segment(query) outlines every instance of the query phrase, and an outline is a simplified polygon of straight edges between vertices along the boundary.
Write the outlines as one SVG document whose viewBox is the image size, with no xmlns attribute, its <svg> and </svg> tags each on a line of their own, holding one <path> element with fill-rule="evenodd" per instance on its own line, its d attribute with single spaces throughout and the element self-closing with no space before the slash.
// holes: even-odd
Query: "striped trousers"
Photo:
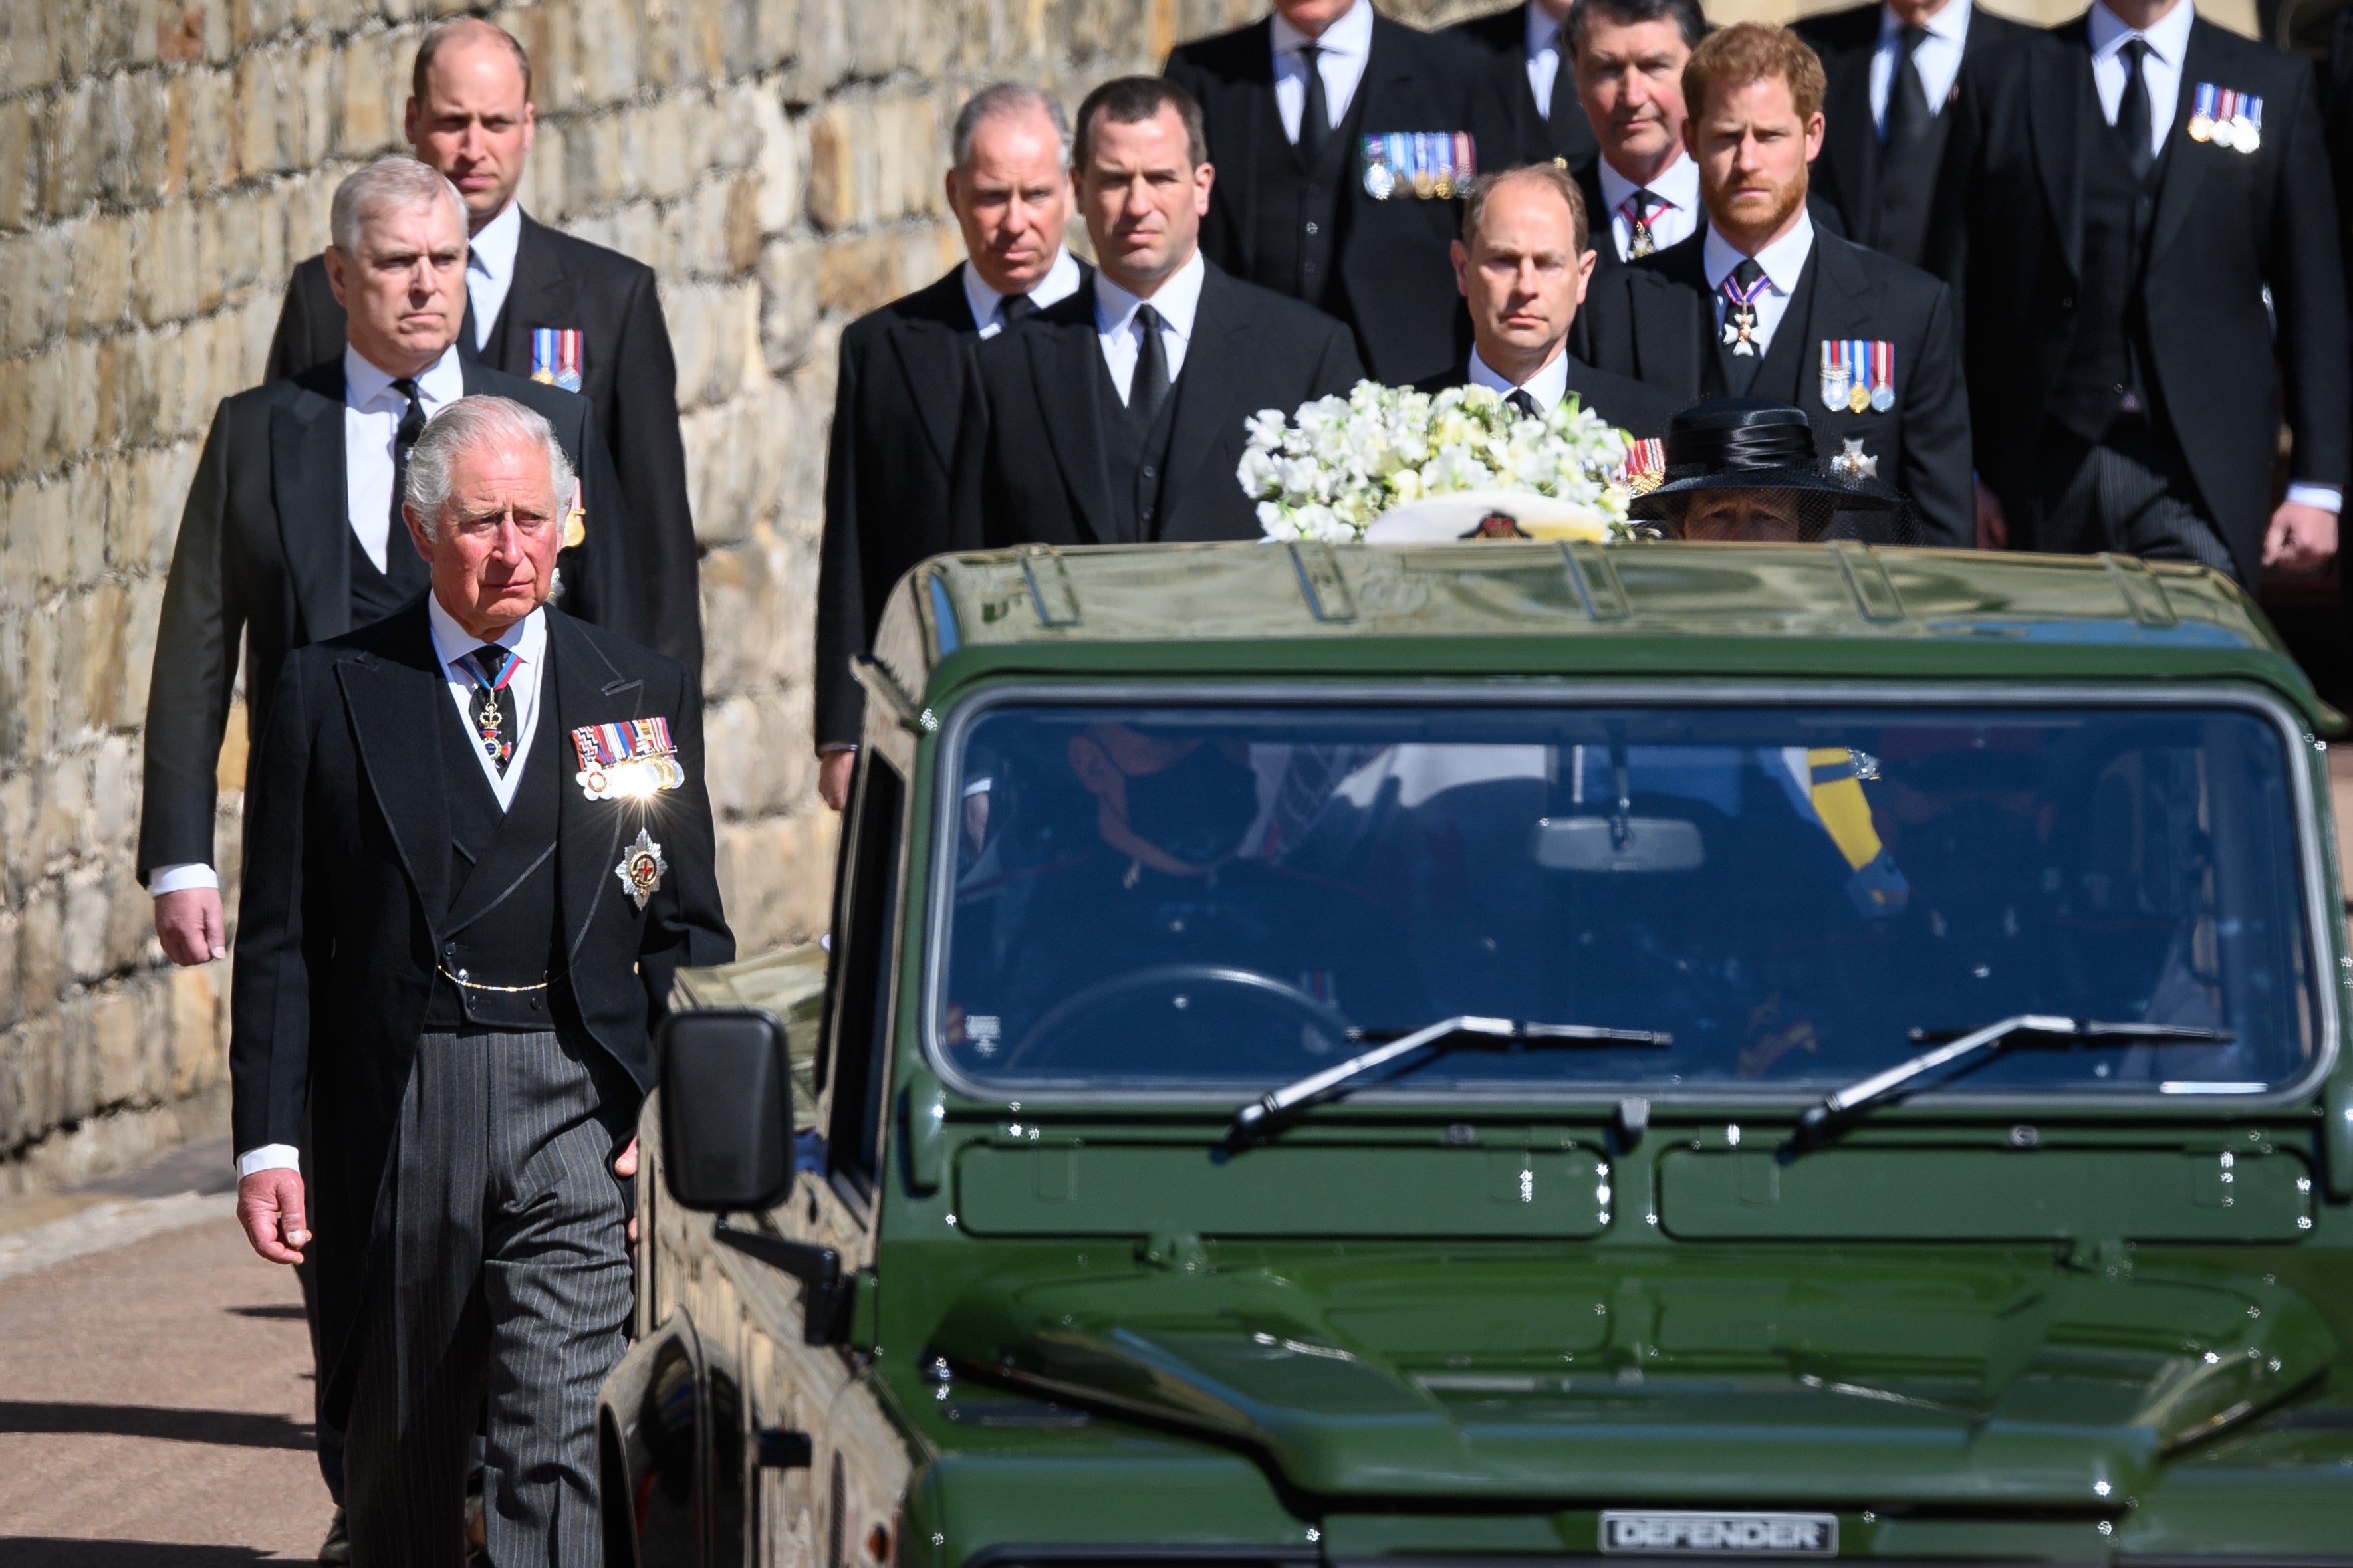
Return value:
<svg viewBox="0 0 2353 1568">
<path fill-rule="evenodd" d="M 487 1410 L 484 1507 L 489 1558 L 498 1567 L 596 1568 L 601 1562 L 596 1428 L 597 1391 L 622 1352 L 631 1290 L 623 1190 L 610 1165 L 621 1136 L 615 1106 L 634 1104 L 634 1090 L 601 1092 L 619 1077 L 593 1045 L 573 1045 L 553 1032 L 425 1034 L 402 1101 L 388 1194 L 390 1266 L 375 1275 L 346 1434 L 346 1507 L 354 1563 L 361 1568 L 462 1568 L 466 1488 L 472 1439 Z"/>
<path fill-rule="evenodd" d="M 2029 547 L 2040 551 L 2078 553 L 2113 552 L 2154 560 L 2191 562 L 2236 577 L 2235 563 L 2200 495 L 2186 461 L 2171 440 L 2138 420 L 2122 420 L 2105 440 L 2094 445 L 2063 430 L 2046 430 L 2040 465 L 2040 511 Z"/>
</svg>

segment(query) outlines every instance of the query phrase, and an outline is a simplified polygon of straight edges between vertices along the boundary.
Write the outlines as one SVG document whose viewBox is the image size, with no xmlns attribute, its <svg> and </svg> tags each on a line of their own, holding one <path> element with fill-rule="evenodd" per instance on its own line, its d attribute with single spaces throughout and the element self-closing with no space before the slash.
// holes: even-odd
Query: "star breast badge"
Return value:
<svg viewBox="0 0 2353 1568">
<path fill-rule="evenodd" d="M 616 874 L 638 908 L 642 910 L 652 894 L 658 890 L 668 868 L 659 844 L 650 838 L 649 832 L 641 826 L 636 839 L 628 847 L 616 869 Z"/>
<path fill-rule="evenodd" d="M 1844 478 L 1876 479 L 1878 457 L 1864 452 L 1862 437 L 1844 437 L 1842 451 L 1831 458 L 1831 467 L 1833 472 Z"/>
</svg>

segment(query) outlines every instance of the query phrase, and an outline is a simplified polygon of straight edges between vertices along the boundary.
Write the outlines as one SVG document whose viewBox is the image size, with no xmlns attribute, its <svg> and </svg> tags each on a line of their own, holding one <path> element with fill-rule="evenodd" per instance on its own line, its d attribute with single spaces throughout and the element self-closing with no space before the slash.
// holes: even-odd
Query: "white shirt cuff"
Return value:
<svg viewBox="0 0 2353 1568">
<path fill-rule="evenodd" d="M 217 873 L 212 866 L 202 864 L 174 864 L 156 868 L 150 874 L 148 888 L 152 897 L 159 897 L 166 893 L 200 889 L 217 890 L 219 884 Z"/>
<path fill-rule="evenodd" d="M 860 748 L 856 743 L 845 742 L 832 742 L 818 747 L 818 754 L 822 756 L 834 754 L 839 752 L 856 752 Z"/>
<path fill-rule="evenodd" d="M 2340 487 L 2316 483 L 2292 483 L 2285 489 L 2284 502 L 2309 506 L 2333 513 L 2340 513 L 2342 509 L 2342 491 Z"/>
<path fill-rule="evenodd" d="M 237 1161 L 239 1181 L 258 1172 L 275 1169 L 299 1169 L 299 1150 L 293 1145 L 272 1143 L 240 1153 Z"/>
</svg>

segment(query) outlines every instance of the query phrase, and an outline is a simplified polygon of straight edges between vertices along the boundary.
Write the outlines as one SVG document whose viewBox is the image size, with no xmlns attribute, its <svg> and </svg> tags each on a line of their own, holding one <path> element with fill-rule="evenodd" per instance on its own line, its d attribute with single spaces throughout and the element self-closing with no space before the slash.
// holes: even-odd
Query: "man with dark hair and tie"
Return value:
<svg viewBox="0 0 2353 1568">
<path fill-rule="evenodd" d="M 1168 57 L 1165 75 L 1201 106 L 1208 162 L 1219 172 L 1200 231 L 1200 248 L 1211 262 L 1236 277 L 1313 305 L 1349 323 L 1370 374 L 1388 385 L 1407 384 L 1457 363 L 1468 339 L 1448 260 L 1462 189 L 1481 168 L 1514 163 L 1511 114 L 1485 59 L 1454 36 L 1425 34 L 1377 15 L 1371 0 L 1275 0 L 1271 16 L 1235 31 L 1179 47 Z"/>
<path fill-rule="evenodd" d="M 2118 552 L 2206 563 L 2253 588 L 2263 566 L 2319 566 L 2337 552 L 2337 519 L 2353 449 L 2353 384 L 2342 256 L 2312 66 L 2197 18 L 2189 0 L 2105 0 L 2042 41 L 1989 99 L 1985 143 L 1968 195 L 1964 299 L 1978 469 L 2001 505 L 2012 546 L 2055 552 Z M 2283 419 L 2293 437 L 2284 498 L 2273 489 Z"/>
<path fill-rule="evenodd" d="M 1201 256 L 1198 238 L 1216 174 L 1205 159 L 1198 106 L 1173 81 L 1137 77 L 1105 82 L 1084 100 L 1076 119 L 1073 187 L 1098 262 L 1091 285 L 976 350 L 962 416 L 955 484 L 957 540 L 963 545 L 1075 544 L 1257 539 L 1256 508 L 1235 478 L 1252 415 L 1348 392 L 1362 374 L 1348 331 L 1326 315 L 1232 278 Z"/>
<path fill-rule="evenodd" d="M 699 669 L 702 658 L 698 555 L 689 502 L 673 353 L 651 268 L 628 257 L 538 223 L 522 211 L 515 196 L 536 132 L 531 60 L 512 34 L 478 16 L 457 16 L 428 26 L 414 58 L 404 129 L 417 157 L 447 175 L 466 202 L 470 234 L 466 262 L 466 323 L 459 352 L 504 372 L 582 394 L 594 405 L 634 541 L 648 645 Z M 344 344 L 344 318 L 322 254 L 292 269 L 265 374 L 290 379 L 340 353 Z"/>
<path fill-rule="evenodd" d="M 1068 121 L 1058 100 L 1029 85 L 999 82 L 967 100 L 955 120 L 944 194 L 962 232 L 967 258 L 931 285 L 862 317 L 842 332 L 827 479 L 817 623 L 815 737 L 820 756 L 819 795 L 836 811 L 847 804 L 865 709 L 851 661 L 867 651 L 888 594 L 909 567 L 949 547 L 949 495 L 965 370 L 973 347 L 1084 289 L 1092 272 L 1062 245 L 1071 213 Z"/>
<path fill-rule="evenodd" d="M 1704 396 L 1750 396 L 1806 407 L 1820 450 L 1839 472 L 1890 483 L 1912 500 L 1927 542 L 1966 548 L 1975 538 L 1968 412 L 1951 291 L 1931 275 L 1817 228 L 1807 205 L 1808 166 L 1823 138 L 1822 69 L 1811 48 L 1785 28 L 1742 23 L 1710 35 L 1685 68 L 1686 142 L 1697 165 L 1707 221 L 1700 233 L 1655 255 L 1597 278 L 1585 309 L 1593 363 L 1647 382 L 1686 402 Z"/>
<path fill-rule="evenodd" d="M 1571 65 L 1573 45 L 1567 26 L 1573 13 L 1572 0 L 1523 0 L 1522 4 L 1455 24 L 1448 31 L 1491 58 L 1497 88 L 1512 110 L 1514 135 L 1514 162 L 1556 162 L 1569 168 L 1580 168 L 1596 154 L 1597 144 Z M 1491 153 L 1490 163 L 1501 167 L 1500 160 Z"/>
<path fill-rule="evenodd" d="M 1527 417 L 1541 418 L 1569 395 L 1611 425 L 1641 438 L 1662 438 L 1679 405 L 1674 396 L 1632 379 L 1584 363 L 1567 346 L 1571 329 L 1596 268 L 1580 187 L 1567 171 L 1547 162 L 1482 177 L 1466 201 L 1463 235 L 1453 249 L 1459 284 L 1472 322 L 1475 343 L 1463 368 L 1419 384 L 1429 393 L 1464 384 L 1489 387 Z"/>
<path fill-rule="evenodd" d="M 683 667 L 552 606 L 571 459 L 548 422 L 517 400 L 477 394 L 444 406 L 416 441 L 404 479 L 403 543 L 427 563 L 430 584 L 385 620 L 287 657 L 257 754 L 235 967 L 230 1057 L 240 1226 L 262 1258 L 315 1268 L 321 1421 L 344 1428 L 350 1551 L 362 1568 L 463 1562 L 469 1458 L 480 1430 L 487 1560 L 587 1565 L 603 1561 L 596 1417 L 602 1382 L 622 1352 L 632 1295 L 628 1223 L 638 1112 L 651 1079 L 651 1041 L 678 970 L 733 958 L 717 885 L 697 678 Z"/>
<path fill-rule="evenodd" d="M 1982 132 L 1978 121 L 1987 89 L 2020 66 L 2037 30 L 1979 7 L 1971 0 L 1883 0 L 1799 21 L 1794 27 L 1821 57 L 1826 75 L 1824 149 L 1816 164 L 1812 189 L 1839 211 L 1848 236 L 1907 263 L 1944 274 Z"/>
</svg>

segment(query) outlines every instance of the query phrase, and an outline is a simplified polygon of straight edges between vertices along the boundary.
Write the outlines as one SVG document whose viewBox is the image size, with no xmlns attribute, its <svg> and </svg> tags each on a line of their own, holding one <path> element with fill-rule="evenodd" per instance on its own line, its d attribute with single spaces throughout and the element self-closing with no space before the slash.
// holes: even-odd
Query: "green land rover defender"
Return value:
<svg viewBox="0 0 2353 1568">
<path fill-rule="evenodd" d="M 603 1500 L 612 1563 L 848 1568 L 1426 1568 L 1639 1558 L 2219 1568 L 2353 1568 L 2353 988 L 2320 738 L 2340 728 L 2242 595 L 2205 571 L 2135 562 L 1799 546 L 1496 542 L 1417 548 L 1243 545 L 980 554 L 930 562 L 898 585 L 880 638 L 829 942 L 684 977 L 643 1128 L 637 1342 L 605 1391 Z"/>
</svg>

